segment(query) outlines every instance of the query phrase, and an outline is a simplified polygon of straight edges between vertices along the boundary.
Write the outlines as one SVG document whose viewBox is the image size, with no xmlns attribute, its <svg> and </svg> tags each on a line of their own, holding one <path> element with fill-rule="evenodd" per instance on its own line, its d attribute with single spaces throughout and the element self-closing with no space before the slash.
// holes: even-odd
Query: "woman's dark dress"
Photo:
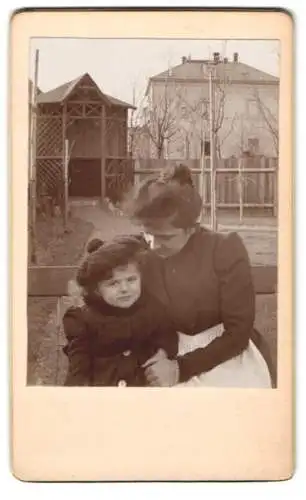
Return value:
<svg viewBox="0 0 306 500">
<path fill-rule="evenodd" d="M 128 386 L 142 386 L 147 385 L 142 364 L 157 352 L 160 347 L 167 352 L 168 357 L 172 358 L 177 355 L 178 343 L 178 335 L 171 325 L 163 307 L 158 300 L 144 292 L 139 300 L 130 309 L 123 309 L 110 306 L 105 303 L 103 299 L 95 296 L 86 299 L 86 304 L 81 307 L 72 307 L 67 310 L 63 319 L 64 330 L 67 340 L 67 344 L 64 349 L 69 359 L 68 373 L 65 384 L 69 386 L 116 386 L 122 383 Z"/>
<path fill-rule="evenodd" d="M 267 347 L 261 336 L 253 327 L 255 312 L 255 294 L 248 254 L 242 241 L 236 233 L 222 234 L 198 227 L 180 252 L 168 258 L 163 258 L 153 254 L 149 260 L 145 270 L 145 279 L 151 293 L 157 296 L 165 305 L 177 331 L 190 335 L 196 334 L 223 322 L 225 330 L 222 336 L 213 340 L 207 347 L 197 349 L 178 358 L 180 374 L 180 382 L 185 382 L 194 376 L 208 371 L 243 352 L 248 346 L 251 338 L 266 360 L 273 377 L 274 373 Z"/>
</svg>

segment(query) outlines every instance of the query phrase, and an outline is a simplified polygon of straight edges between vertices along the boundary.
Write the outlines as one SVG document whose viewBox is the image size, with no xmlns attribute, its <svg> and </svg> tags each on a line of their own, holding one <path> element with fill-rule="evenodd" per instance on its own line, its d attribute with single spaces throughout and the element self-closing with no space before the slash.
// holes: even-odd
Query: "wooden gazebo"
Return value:
<svg viewBox="0 0 306 500">
<path fill-rule="evenodd" d="M 39 94 L 37 98 L 37 127 L 36 146 L 37 190 L 38 197 L 40 192 L 59 199 L 63 192 L 63 186 L 64 164 L 66 160 L 65 144 L 68 145 L 68 156 L 69 196 L 81 198 L 102 198 L 108 197 L 113 201 L 117 201 L 133 181 L 133 162 L 127 151 L 128 117 L 128 110 L 133 106 L 103 93 L 88 73 L 48 92 Z"/>
</svg>

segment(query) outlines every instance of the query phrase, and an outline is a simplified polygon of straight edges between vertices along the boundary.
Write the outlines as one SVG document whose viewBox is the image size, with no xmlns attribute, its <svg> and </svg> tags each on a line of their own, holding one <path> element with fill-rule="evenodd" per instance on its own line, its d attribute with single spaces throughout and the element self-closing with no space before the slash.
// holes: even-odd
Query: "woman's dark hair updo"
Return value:
<svg viewBox="0 0 306 500">
<path fill-rule="evenodd" d="M 143 183 L 131 204 L 131 217 L 149 225 L 154 224 L 158 226 L 163 220 L 171 218 L 171 223 L 176 227 L 187 229 L 194 226 L 200 214 L 202 205 L 202 200 L 198 192 L 193 183 L 190 169 L 186 165 L 180 164 L 181 165 L 171 166 L 164 169 L 157 179 L 149 179 Z"/>
<path fill-rule="evenodd" d="M 88 254 L 90 254 L 94 252 L 104 244 L 103 240 L 102 240 L 98 238 L 94 238 L 88 242 L 87 247 L 86 249 Z"/>
<path fill-rule="evenodd" d="M 142 235 L 122 235 L 115 238 L 108 242 L 104 242 L 96 238 L 90 241 L 87 246 L 87 256 L 80 266 L 76 278 L 78 285 L 88 291 L 96 286 L 99 282 L 111 277 L 113 269 L 117 267 L 126 265 L 132 261 L 141 263 L 143 257 L 149 250 L 149 246 L 145 239 Z"/>
<path fill-rule="evenodd" d="M 183 164 L 173 166 L 169 166 L 162 170 L 158 179 L 159 180 L 165 182 L 177 182 L 180 186 L 186 185 L 190 185 L 188 186 L 194 187 L 191 171 L 187 166 Z"/>
</svg>

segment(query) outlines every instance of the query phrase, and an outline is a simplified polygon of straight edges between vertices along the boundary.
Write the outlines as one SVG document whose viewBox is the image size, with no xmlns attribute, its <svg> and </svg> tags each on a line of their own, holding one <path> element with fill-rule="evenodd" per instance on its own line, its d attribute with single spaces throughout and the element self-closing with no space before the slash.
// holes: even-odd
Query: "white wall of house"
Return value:
<svg viewBox="0 0 306 500">
<path fill-rule="evenodd" d="M 274 85 L 249 85 L 237 84 L 228 87 L 225 106 L 225 114 L 224 125 L 220 133 L 220 141 L 222 144 L 222 156 L 229 157 L 249 148 L 249 140 L 258 139 L 258 153 L 267 156 L 277 156 L 277 149 L 275 143 L 275 138 L 264 118 L 256 97 L 257 95 L 270 116 L 270 124 L 273 125 L 278 119 L 278 86 Z"/>
<path fill-rule="evenodd" d="M 221 156 L 225 158 L 239 155 L 242 150 L 248 150 L 249 140 L 258 139 L 258 153 L 267 156 L 277 156 L 277 150 L 273 135 L 263 117 L 254 95 L 255 91 L 270 114 L 277 119 L 278 115 L 278 84 L 268 84 L 230 83 L 221 86 L 225 91 L 224 116 L 218 136 Z M 167 83 L 152 80 L 150 98 L 153 106 L 161 106 L 166 101 L 171 113 L 176 117 L 176 133 L 166 143 L 164 154 L 170 158 L 200 158 L 200 143 L 201 133 L 203 138 L 209 140 L 208 102 L 209 96 L 208 82 L 182 82 L 176 83 L 168 81 Z M 217 89 L 216 90 L 216 115 L 220 109 Z M 151 140 L 151 154 L 155 156 L 154 147 Z M 201 108 L 203 113 L 207 107 L 205 116 L 201 119 Z"/>
</svg>

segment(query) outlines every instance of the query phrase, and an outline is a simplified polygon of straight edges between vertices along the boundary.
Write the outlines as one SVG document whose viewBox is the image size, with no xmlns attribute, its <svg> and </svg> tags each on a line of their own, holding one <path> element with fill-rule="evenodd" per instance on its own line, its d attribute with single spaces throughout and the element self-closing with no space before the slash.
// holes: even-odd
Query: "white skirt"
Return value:
<svg viewBox="0 0 306 500">
<path fill-rule="evenodd" d="M 254 343 L 250 339 L 248 348 L 241 354 L 217 366 L 211 370 L 194 377 L 188 381 L 183 383 L 177 384 L 177 387 L 206 386 L 206 387 L 257 388 L 272 388 L 270 374 L 266 362 Z M 221 335 L 224 331 L 223 323 L 193 336 L 179 333 L 179 355 L 183 355 L 197 349 L 206 347 L 212 340 Z"/>
</svg>

